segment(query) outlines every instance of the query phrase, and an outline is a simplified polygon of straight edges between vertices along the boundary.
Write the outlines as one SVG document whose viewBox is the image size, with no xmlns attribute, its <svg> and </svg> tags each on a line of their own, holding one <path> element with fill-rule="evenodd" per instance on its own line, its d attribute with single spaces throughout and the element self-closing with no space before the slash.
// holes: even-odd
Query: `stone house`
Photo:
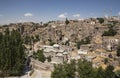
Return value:
<svg viewBox="0 0 120 78">
<path fill-rule="evenodd" d="M 93 49 L 93 44 L 83 44 L 85 45 L 81 45 L 80 48 L 81 50 L 85 50 L 90 51 Z"/>
<path fill-rule="evenodd" d="M 118 45 L 119 45 L 120 41 L 119 39 L 115 37 L 105 36 L 103 38 L 103 48 L 110 51 L 116 50 Z"/>
<path fill-rule="evenodd" d="M 47 48 L 43 50 L 44 52 L 45 57 L 50 57 L 48 56 L 55 57 L 56 55 L 57 51 L 53 49 Z"/>
<path fill-rule="evenodd" d="M 61 46 L 57 44 L 52 45 L 54 46 L 43 46 L 43 49 L 45 57 L 51 56 L 51 61 L 52 59 L 51 63 L 63 63 L 63 61 L 68 60 L 68 52 L 67 51 L 65 52 L 64 48 L 61 48 Z"/>
</svg>

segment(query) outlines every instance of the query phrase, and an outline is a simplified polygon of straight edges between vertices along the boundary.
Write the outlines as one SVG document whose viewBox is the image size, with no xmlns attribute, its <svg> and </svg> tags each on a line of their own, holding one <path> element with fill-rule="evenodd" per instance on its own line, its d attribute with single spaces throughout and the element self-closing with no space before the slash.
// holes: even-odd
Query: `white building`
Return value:
<svg viewBox="0 0 120 78">
<path fill-rule="evenodd" d="M 86 50 L 79 49 L 78 52 L 78 54 L 87 54 L 89 52 Z"/>
</svg>

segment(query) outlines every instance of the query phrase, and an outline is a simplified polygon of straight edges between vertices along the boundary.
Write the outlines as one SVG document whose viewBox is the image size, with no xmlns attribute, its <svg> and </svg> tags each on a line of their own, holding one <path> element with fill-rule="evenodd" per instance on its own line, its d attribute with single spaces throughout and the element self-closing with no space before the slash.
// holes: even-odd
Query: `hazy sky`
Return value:
<svg viewBox="0 0 120 78">
<path fill-rule="evenodd" d="M 120 15 L 120 0 L 0 0 L 0 24 L 5 24 L 11 22 L 18 22 L 29 21 L 38 22 L 42 21 L 57 20 L 65 19 L 67 17 L 71 19 L 85 18 L 92 17 L 103 17 L 103 16 L 106 12 L 106 15 L 110 15 L 110 9 L 111 11 L 112 9 L 111 14 L 115 16 Z"/>
</svg>

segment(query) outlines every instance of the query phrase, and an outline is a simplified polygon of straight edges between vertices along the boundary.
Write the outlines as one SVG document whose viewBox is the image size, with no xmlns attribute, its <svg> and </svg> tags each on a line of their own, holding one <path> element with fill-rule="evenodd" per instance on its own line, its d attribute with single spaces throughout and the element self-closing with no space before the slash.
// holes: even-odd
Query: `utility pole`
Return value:
<svg viewBox="0 0 120 78">
<path fill-rule="evenodd" d="M 110 9 L 110 18 L 112 18 L 112 9 Z"/>
<path fill-rule="evenodd" d="M 108 19 L 108 15 L 106 10 L 104 10 L 103 15 L 106 19 Z"/>
</svg>

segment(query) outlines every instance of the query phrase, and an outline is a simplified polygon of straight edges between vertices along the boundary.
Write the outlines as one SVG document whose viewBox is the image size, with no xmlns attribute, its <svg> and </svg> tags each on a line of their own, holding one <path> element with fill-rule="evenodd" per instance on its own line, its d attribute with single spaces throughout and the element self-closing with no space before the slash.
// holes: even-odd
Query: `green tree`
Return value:
<svg viewBox="0 0 120 78">
<path fill-rule="evenodd" d="M 68 25 L 70 23 L 68 19 L 66 17 L 65 24 Z"/>
<path fill-rule="evenodd" d="M 35 54 L 35 51 L 32 57 L 39 60 L 39 61 L 43 62 L 47 59 L 46 58 L 43 53 L 43 50 L 38 50 Z"/>
<path fill-rule="evenodd" d="M 71 60 L 71 62 L 69 63 L 64 62 L 63 66 L 64 68 L 64 72 L 65 70 L 64 75 L 65 73 L 65 78 L 75 78 L 76 65 L 76 64 L 75 60 Z"/>
<path fill-rule="evenodd" d="M 23 72 L 25 61 L 25 55 L 24 50 L 25 52 L 25 47 L 23 45 L 23 41 L 19 32 L 15 30 L 13 30 L 10 32 L 8 28 L 5 30 L 5 34 L 4 35 L 0 33 L 0 38 L 1 36 L 0 41 L 0 72 L 2 76 L 10 76 L 21 75 Z"/>
<path fill-rule="evenodd" d="M 108 68 L 105 69 L 105 78 L 114 78 L 115 75 L 113 71 L 114 69 L 114 67 L 110 65 L 106 67 Z"/>
<path fill-rule="evenodd" d="M 35 35 L 35 42 L 40 41 L 39 35 Z"/>
<path fill-rule="evenodd" d="M 71 41 L 67 40 L 65 43 L 65 45 L 69 46 L 71 44 L 69 42 Z"/>
<path fill-rule="evenodd" d="M 97 19 L 101 24 L 104 23 L 104 19 L 102 18 L 97 18 Z"/>
<path fill-rule="evenodd" d="M 51 56 L 48 56 L 47 58 L 48 62 L 51 62 Z"/>
<path fill-rule="evenodd" d="M 65 77 L 65 72 L 62 64 L 56 64 L 58 65 L 54 65 L 54 71 L 52 71 L 51 76 L 51 78 L 65 78 L 66 76 Z"/>
<path fill-rule="evenodd" d="M 93 72 L 92 63 L 85 60 L 81 61 L 80 59 L 78 62 L 78 63 L 77 67 L 78 66 L 77 70 L 79 74 L 79 77 L 82 78 L 93 78 L 94 76 Z"/>
<path fill-rule="evenodd" d="M 62 64 L 60 64 L 54 65 L 54 71 L 52 71 L 51 76 L 51 78 L 75 78 L 76 76 L 75 72 L 78 72 L 79 78 L 114 78 L 115 77 L 115 73 L 113 72 L 114 68 L 114 67 L 109 65 L 105 70 L 103 69 L 102 68 L 102 67 L 97 68 L 93 68 L 92 65 L 92 63 L 85 60 L 79 60 L 78 59 L 77 64 L 75 60 L 71 60 L 71 62 L 69 63 L 65 62 Z M 116 73 L 116 77 L 120 78 L 119 77 L 119 73 L 120 72 Z"/>
<path fill-rule="evenodd" d="M 62 64 L 54 65 L 54 70 L 51 75 L 51 78 L 75 78 L 75 73 L 76 69 L 75 62 L 76 61 L 72 60 L 71 61 L 69 64 L 65 62 Z"/>
<path fill-rule="evenodd" d="M 120 46 L 118 46 L 117 51 L 117 56 L 120 56 Z"/>
<path fill-rule="evenodd" d="M 81 42 L 79 40 L 77 43 L 77 49 L 80 49 Z"/>
<path fill-rule="evenodd" d="M 42 62 L 43 62 L 47 59 L 46 58 L 43 53 L 43 50 L 38 50 L 38 60 Z"/>
<path fill-rule="evenodd" d="M 108 58 L 105 58 L 104 60 L 104 64 L 107 64 L 109 62 Z"/>
<path fill-rule="evenodd" d="M 96 74 L 95 78 L 105 78 L 104 75 L 105 77 L 104 69 L 103 71 L 102 67 L 99 67 L 96 72 Z"/>
<path fill-rule="evenodd" d="M 104 32 L 102 36 L 113 36 L 117 34 L 117 31 L 112 28 L 109 28 L 109 30 Z"/>
<path fill-rule="evenodd" d="M 115 78 L 120 78 L 120 70 L 116 70 L 118 71 L 115 71 Z"/>
</svg>

